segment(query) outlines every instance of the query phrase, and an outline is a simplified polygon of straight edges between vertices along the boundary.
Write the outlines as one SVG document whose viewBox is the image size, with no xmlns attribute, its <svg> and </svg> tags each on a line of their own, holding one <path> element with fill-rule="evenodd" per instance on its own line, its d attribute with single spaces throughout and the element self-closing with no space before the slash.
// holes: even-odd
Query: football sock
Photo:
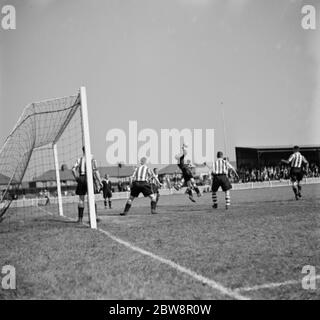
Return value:
<svg viewBox="0 0 320 320">
<path fill-rule="evenodd" d="M 109 201 L 109 207 L 111 210 L 112 207 L 112 203 L 110 199 Z"/>
<path fill-rule="evenodd" d="M 297 188 L 294 186 L 292 186 L 293 191 L 296 196 L 297 194 Z"/>
<path fill-rule="evenodd" d="M 96 215 L 97 222 L 99 220 L 98 216 L 98 212 L 97 203 L 95 203 L 95 207 Z M 89 217 L 90 219 L 90 214 Z"/>
<path fill-rule="evenodd" d="M 212 192 L 212 201 L 215 206 L 217 203 L 217 196 L 216 192 Z"/>
<path fill-rule="evenodd" d="M 301 192 L 302 188 L 299 184 L 298 186 L 298 195 L 301 196 Z"/>
<path fill-rule="evenodd" d="M 230 206 L 231 200 L 230 195 L 230 191 L 226 191 L 225 194 L 226 205 L 227 207 Z"/>
<path fill-rule="evenodd" d="M 78 207 L 78 221 L 81 222 L 82 222 L 84 209 L 83 207 Z"/>
<path fill-rule="evenodd" d="M 130 210 L 131 206 L 131 203 L 128 203 L 127 201 L 124 211 L 126 213 Z"/>
<path fill-rule="evenodd" d="M 292 186 L 293 191 L 295 195 L 295 199 L 298 200 L 299 198 L 299 194 L 298 190 L 296 186 Z"/>
<path fill-rule="evenodd" d="M 196 192 L 198 196 L 200 193 L 200 191 L 198 187 L 196 186 L 194 186 L 194 189 Z"/>
<path fill-rule="evenodd" d="M 154 213 L 156 208 L 156 201 L 153 201 L 152 199 L 151 204 L 151 212 Z"/>
</svg>

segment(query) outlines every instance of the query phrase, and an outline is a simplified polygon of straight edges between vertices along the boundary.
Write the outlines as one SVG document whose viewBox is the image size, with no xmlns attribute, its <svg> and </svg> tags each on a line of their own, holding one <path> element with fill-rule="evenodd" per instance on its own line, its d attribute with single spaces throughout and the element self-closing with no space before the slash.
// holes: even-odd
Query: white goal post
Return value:
<svg viewBox="0 0 320 320">
<path fill-rule="evenodd" d="M 89 127 L 88 114 L 87 101 L 86 88 L 81 86 L 80 91 L 80 100 L 82 120 L 83 134 L 86 160 L 86 165 L 87 169 L 86 171 L 88 188 L 88 200 L 89 206 L 90 222 L 91 228 L 96 229 L 97 227 L 96 219 L 95 204 L 94 193 L 93 182 L 93 178 L 91 150 Z"/>
<path fill-rule="evenodd" d="M 60 165 L 67 166 L 72 166 L 81 155 L 83 146 L 85 150 L 85 157 L 87 181 L 87 194 L 90 225 L 92 229 L 97 229 L 92 166 L 92 161 L 89 128 L 86 87 L 81 87 L 78 94 L 70 96 L 31 103 L 25 107 L 21 116 L 0 150 L 0 221 L 14 201 L 25 196 L 25 189 L 29 192 L 28 196 L 32 197 L 30 189 L 30 184 L 36 187 L 32 194 L 36 201 L 40 189 L 48 185 L 54 195 L 54 201 L 57 201 L 59 215 L 64 216 L 64 196 L 62 192 L 62 181 L 69 192 L 72 187 L 75 192 L 75 181 L 65 184 L 65 179 L 70 179 L 70 169 L 68 178 Z M 62 143 L 66 144 L 63 150 Z M 23 185 L 24 191 L 20 192 Z M 61 172 L 64 177 L 60 177 Z M 41 165 L 39 159 L 42 160 Z"/>
</svg>

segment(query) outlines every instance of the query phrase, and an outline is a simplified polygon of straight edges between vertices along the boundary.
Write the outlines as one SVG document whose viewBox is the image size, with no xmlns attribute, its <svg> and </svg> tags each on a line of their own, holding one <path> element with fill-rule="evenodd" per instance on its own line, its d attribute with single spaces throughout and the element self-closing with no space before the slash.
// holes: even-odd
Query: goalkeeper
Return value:
<svg viewBox="0 0 320 320">
<path fill-rule="evenodd" d="M 182 187 L 184 183 L 188 186 L 187 187 L 186 193 L 189 195 L 189 199 L 193 202 L 195 202 L 195 199 L 193 197 L 192 189 L 194 189 L 197 194 L 198 197 L 202 196 L 201 195 L 200 191 L 195 182 L 191 169 L 191 165 L 189 161 L 188 160 L 186 164 L 184 159 L 187 154 L 187 145 L 183 143 L 182 148 L 182 152 L 175 157 L 178 161 L 178 167 L 181 169 L 183 177 L 182 182 L 176 186 L 174 187 L 178 190 Z"/>
</svg>

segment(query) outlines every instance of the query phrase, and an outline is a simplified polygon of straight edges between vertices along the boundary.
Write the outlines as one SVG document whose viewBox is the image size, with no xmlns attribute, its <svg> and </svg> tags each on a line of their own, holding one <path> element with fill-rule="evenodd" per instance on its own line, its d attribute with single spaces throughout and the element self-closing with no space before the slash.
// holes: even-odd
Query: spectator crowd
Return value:
<svg viewBox="0 0 320 320">
<path fill-rule="evenodd" d="M 246 167 L 241 167 L 238 172 L 240 178 L 240 182 L 259 182 L 275 180 L 285 180 L 290 178 L 290 167 L 286 165 L 279 166 L 265 166 L 261 168 L 252 168 L 250 169 Z M 306 171 L 305 169 L 305 176 L 309 178 L 316 177 L 320 177 L 319 168 L 316 164 L 311 164 Z M 231 176 L 232 181 L 237 183 L 235 177 Z"/>
</svg>

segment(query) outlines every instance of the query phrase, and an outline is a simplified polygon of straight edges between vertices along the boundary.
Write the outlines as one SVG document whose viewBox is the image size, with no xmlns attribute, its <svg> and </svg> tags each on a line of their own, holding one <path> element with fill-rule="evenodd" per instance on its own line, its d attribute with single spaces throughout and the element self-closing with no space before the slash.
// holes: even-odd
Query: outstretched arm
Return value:
<svg viewBox="0 0 320 320">
<path fill-rule="evenodd" d="M 307 167 L 309 164 L 309 163 L 303 155 L 302 161 Z"/>
<path fill-rule="evenodd" d="M 239 181 L 239 176 L 235 168 L 232 169 L 232 170 L 236 176 Z"/>
<path fill-rule="evenodd" d="M 236 174 L 237 179 L 239 179 L 239 176 L 235 168 L 229 163 L 226 164 L 228 164 L 228 168 L 233 172 L 234 172 L 235 176 Z"/>
<path fill-rule="evenodd" d="M 72 168 L 72 172 L 73 176 L 75 179 L 76 180 L 78 179 L 77 172 L 77 170 L 79 166 L 79 159 L 78 159 Z"/>
<path fill-rule="evenodd" d="M 180 153 L 175 156 L 175 159 L 179 161 L 180 161 L 180 160 L 182 156 L 186 156 L 187 154 L 187 150 L 182 147 L 182 149 Z"/>
<path fill-rule="evenodd" d="M 95 159 L 92 159 L 92 166 L 93 174 L 98 181 L 98 182 L 100 186 L 101 189 L 103 185 L 102 186 L 102 182 L 100 174 L 98 169 L 97 162 Z"/>
<path fill-rule="evenodd" d="M 289 165 L 290 164 L 289 160 L 282 159 L 281 162 L 286 164 Z"/>
<path fill-rule="evenodd" d="M 95 173 L 96 177 L 100 185 L 100 187 L 104 186 L 102 184 L 102 180 L 99 172 L 96 168 Z"/>
<path fill-rule="evenodd" d="M 292 156 L 291 154 L 288 160 L 286 160 L 282 159 L 281 162 L 287 164 L 288 165 L 292 162 L 294 155 L 293 153 Z"/>
</svg>

